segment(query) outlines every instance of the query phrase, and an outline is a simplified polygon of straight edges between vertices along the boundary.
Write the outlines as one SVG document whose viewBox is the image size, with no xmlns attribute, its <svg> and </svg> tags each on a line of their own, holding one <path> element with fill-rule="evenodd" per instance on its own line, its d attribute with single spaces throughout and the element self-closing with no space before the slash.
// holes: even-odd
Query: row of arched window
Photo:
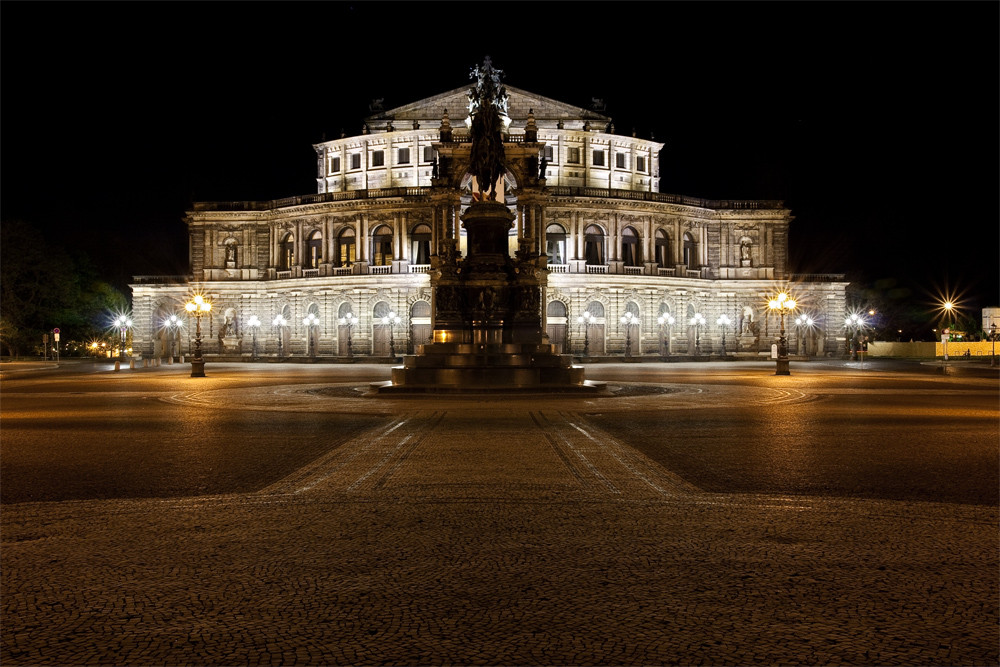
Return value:
<svg viewBox="0 0 1000 667">
<path fill-rule="evenodd" d="M 381 225 L 372 231 L 369 263 L 378 266 L 390 266 L 393 259 L 393 233 L 388 225 Z M 334 244 L 333 256 L 328 259 L 334 266 L 347 267 L 355 263 L 358 257 L 356 232 L 349 227 L 341 231 Z M 411 264 L 430 264 L 431 228 L 425 224 L 415 226 L 409 235 Z M 317 230 L 311 233 L 306 240 L 305 250 L 306 256 L 302 266 L 308 269 L 318 268 L 323 261 L 323 233 Z M 278 268 L 285 271 L 298 264 L 294 234 L 289 232 L 284 235 L 279 245 Z"/>
<path fill-rule="evenodd" d="M 607 238 L 602 228 L 592 224 L 584 228 L 584 258 L 588 265 L 607 265 Z M 381 225 L 372 232 L 369 263 L 376 266 L 391 265 L 393 258 L 393 233 L 389 226 Z M 351 266 L 358 258 L 356 232 L 348 226 L 337 236 L 330 262 L 337 267 Z M 567 263 L 569 236 L 561 225 L 553 223 L 547 226 L 546 233 L 548 264 L 559 265 Z M 635 228 L 628 226 L 621 231 L 621 260 L 625 266 L 640 267 L 645 261 L 642 238 Z M 410 251 L 410 262 L 414 264 L 429 264 L 431 252 L 431 228 L 425 224 L 415 226 L 409 235 Z M 664 230 L 655 230 L 651 261 L 661 268 L 674 267 L 674 263 L 669 235 Z M 313 231 L 306 240 L 303 267 L 309 269 L 318 268 L 323 259 L 323 239 L 321 231 Z M 279 245 L 278 266 L 282 271 L 297 265 L 295 235 L 290 232 L 285 234 Z M 691 232 L 684 232 L 680 263 L 692 269 L 698 268 L 697 242 Z M 740 249 L 744 257 L 749 257 L 749 242 L 743 241 Z M 229 246 L 227 261 L 235 261 L 235 246 Z"/>
<path fill-rule="evenodd" d="M 588 265 L 607 265 L 607 246 L 605 232 L 600 226 L 591 224 L 584 229 L 584 258 Z M 641 267 L 647 260 L 643 257 L 642 238 L 635 228 L 628 226 L 621 230 L 621 260 L 625 266 Z M 547 226 L 546 231 L 547 253 L 550 264 L 565 264 L 568 258 L 567 249 L 568 234 L 561 225 L 554 223 Z M 653 257 L 649 259 L 662 268 L 673 267 L 675 263 L 671 253 L 670 237 L 664 230 L 656 230 L 654 238 Z M 683 235 L 682 263 L 692 269 L 697 268 L 698 264 L 697 242 L 691 233 L 687 232 Z"/>
</svg>

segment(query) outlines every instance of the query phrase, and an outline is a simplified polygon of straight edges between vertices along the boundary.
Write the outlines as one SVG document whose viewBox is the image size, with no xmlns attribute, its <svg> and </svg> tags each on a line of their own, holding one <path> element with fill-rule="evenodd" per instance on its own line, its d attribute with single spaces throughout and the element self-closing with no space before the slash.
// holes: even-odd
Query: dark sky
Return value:
<svg viewBox="0 0 1000 667">
<path fill-rule="evenodd" d="M 862 280 L 888 280 L 910 285 L 923 296 L 940 290 L 963 291 L 969 306 L 1000 305 L 998 197 L 998 82 L 1000 2 L 752 2 L 262 3 L 44 3 L 0 2 L 2 85 L 2 215 L 36 223 L 91 253 L 111 280 L 124 284 L 134 274 L 187 272 L 184 207 L 201 200 L 260 200 L 315 192 L 315 156 L 310 144 L 345 133 L 356 135 L 374 97 L 390 108 L 468 84 L 468 70 L 489 54 L 510 85 L 583 107 L 602 97 L 619 131 L 666 142 L 660 165 L 661 191 L 708 198 L 782 198 L 795 214 L 790 239 L 796 272 L 838 272 Z"/>
</svg>

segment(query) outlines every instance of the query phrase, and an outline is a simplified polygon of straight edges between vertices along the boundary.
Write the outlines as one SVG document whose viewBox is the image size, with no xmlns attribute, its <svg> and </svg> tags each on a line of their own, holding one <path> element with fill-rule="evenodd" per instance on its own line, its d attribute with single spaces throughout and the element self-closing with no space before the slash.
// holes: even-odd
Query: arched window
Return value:
<svg viewBox="0 0 1000 667">
<path fill-rule="evenodd" d="M 561 352 L 565 347 L 568 329 L 567 314 L 567 306 L 561 301 L 555 300 L 548 303 L 546 308 L 547 320 L 546 330 L 551 344 L 559 346 L 558 348 Z"/>
<path fill-rule="evenodd" d="M 683 243 L 683 260 L 688 269 L 694 270 L 698 268 L 697 244 L 691 233 L 685 231 Z"/>
<path fill-rule="evenodd" d="M 669 236 L 662 230 L 657 230 L 655 235 L 654 244 L 655 259 L 659 268 L 667 268 L 672 264 L 669 251 Z"/>
<path fill-rule="evenodd" d="M 415 264 L 425 265 L 430 264 L 431 228 L 428 225 L 420 224 L 413 228 L 410 234 L 411 253 L 410 258 L 411 262 Z"/>
<path fill-rule="evenodd" d="M 588 225 L 585 230 L 585 252 L 586 264 L 591 265 L 604 265 L 606 255 L 604 246 L 605 238 L 603 230 L 596 225 Z"/>
<path fill-rule="evenodd" d="M 622 255 L 622 259 L 625 266 L 636 267 L 641 265 L 642 259 L 641 254 L 640 239 L 633 227 L 626 227 L 621 231 Z"/>
<path fill-rule="evenodd" d="M 417 301 L 412 304 L 410 311 L 410 339 L 408 345 L 408 350 L 412 353 L 417 345 L 422 345 L 431 342 L 432 335 L 431 318 L 431 310 L 430 303 L 423 301 Z"/>
<path fill-rule="evenodd" d="M 290 232 L 284 236 L 280 246 L 279 268 L 282 270 L 288 270 L 292 268 L 295 262 L 294 245 L 294 237 Z"/>
<path fill-rule="evenodd" d="M 322 233 L 319 231 L 313 231 L 308 238 L 307 253 L 307 268 L 315 269 L 318 268 L 322 258 Z"/>
<path fill-rule="evenodd" d="M 391 230 L 388 226 L 382 225 L 375 229 L 372 235 L 372 242 L 371 263 L 376 266 L 386 266 L 391 265 L 393 256 L 392 247 L 392 234 Z"/>
<path fill-rule="evenodd" d="M 555 264 L 560 265 L 566 263 L 566 233 L 564 228 L 558 224 L 549 224 L 546 229 L 546 249 L 549 264 Z"/>
<path fill-rule="evenodd" d="M 350 267 L 356 260 L 356 241 L 354 229 L 348 227 L 342 231 L 337 239 L 336 265 L 340 267 Z"/>
</svg>

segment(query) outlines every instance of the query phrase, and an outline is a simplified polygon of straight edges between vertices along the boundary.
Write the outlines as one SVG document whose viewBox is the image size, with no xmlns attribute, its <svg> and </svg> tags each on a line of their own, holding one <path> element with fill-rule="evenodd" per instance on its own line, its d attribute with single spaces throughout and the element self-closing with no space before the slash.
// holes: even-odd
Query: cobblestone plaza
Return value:
<svg viewBox="0 0 1000 667">
<path fill-rule="evenodd" d="M 2 653 L 6 665 L 478 664 L 501 665 L 803 664 L 986 665 L 998 664 L 997 374 L 914 364 L 887 366 L 833 362 L 793 363 L 792 376 L 773 376 L 773 363 L 591 364 L 587 377 L 608 382 L 609 397 L 369 397 L 366 386 L 389 377 L 386 365 L 209 364 L 206 378 L 191 379 L 184 364 L 115 372 L 105 365 L 2 376 Z"/>
</svg>

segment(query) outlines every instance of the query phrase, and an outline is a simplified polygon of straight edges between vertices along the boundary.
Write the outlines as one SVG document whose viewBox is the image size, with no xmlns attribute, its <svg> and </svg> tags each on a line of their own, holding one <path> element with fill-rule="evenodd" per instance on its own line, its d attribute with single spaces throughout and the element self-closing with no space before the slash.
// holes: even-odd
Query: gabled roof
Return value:
<svg viewBox="0 0 1000 667">
<path fill-rule="evenodd" d="M 505 86 L 509 97 L 509 114 L 512 120 L 512 126 L 522 126 L 529 110 L 533 112 L 538 125 L 544 127 L 554 127 L 557 121 L 579 121 L 588 120 L 603 124 L 609 123 L 612 119 L 594 111 L 571 105 L 510 86 Z M 453 126 L 461 123 L 468 114 L 468 94 L 471 84 L 441 94 L 391 109 L 377 112 L 364 120 L 372 125 L 392 118 L 395 124 L 399 121 L 417 121 L 434 127 L 439 122 L 446 109 Z M 405 127 L 405 123 L 399 123 L 400 128 Z"/>
</svg>

